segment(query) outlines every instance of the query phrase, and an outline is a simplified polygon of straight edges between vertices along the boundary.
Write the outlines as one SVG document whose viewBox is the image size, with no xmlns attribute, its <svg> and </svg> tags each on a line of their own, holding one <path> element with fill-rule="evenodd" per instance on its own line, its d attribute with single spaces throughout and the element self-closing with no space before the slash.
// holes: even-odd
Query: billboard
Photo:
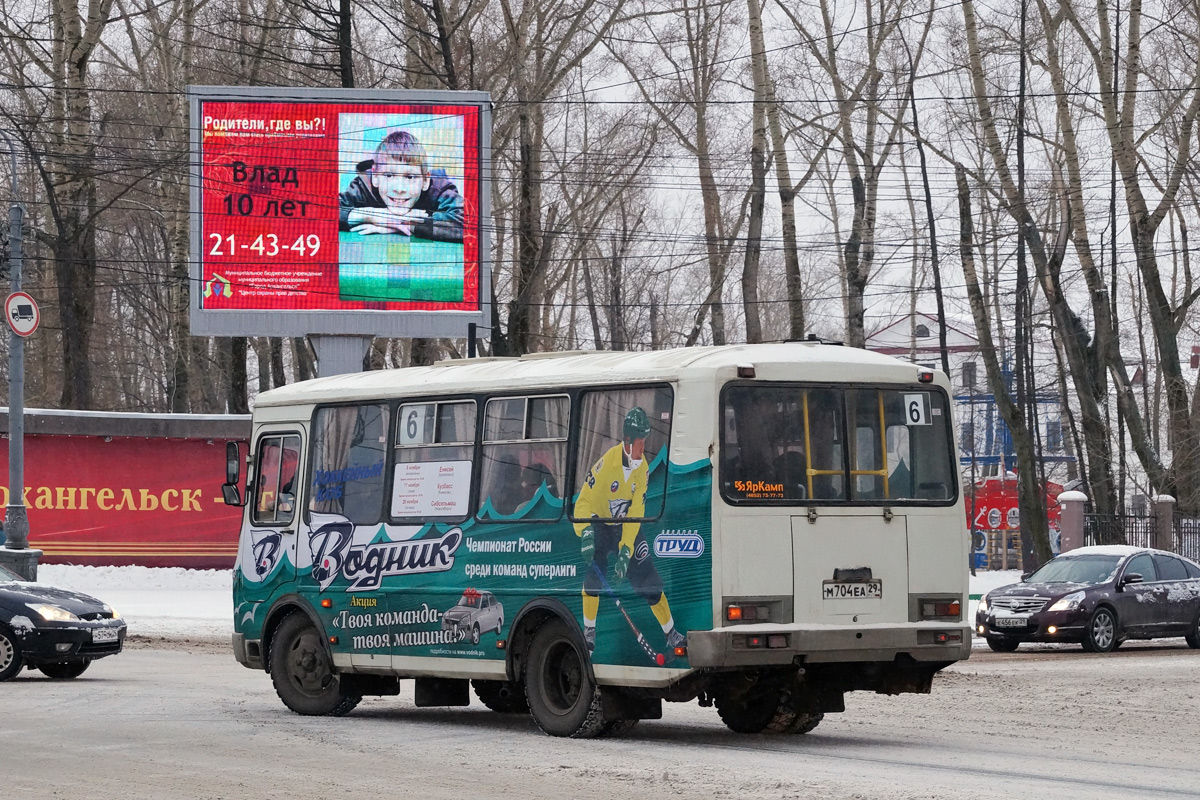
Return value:
<svg viewBox="0 0 1200 800">
<path fill-rule="evenodd" d="M 487 93 L 240 87 L 191 87 L 191 331 L 197 335 L 245 335 L 364 334 L 384 336 L 463 336 L 471 323 L 486 324 L 490 273 L 488 228 L 490 188 L 490 104 Z"/>
<path fill-rule="evenodd" d="M 225 439 L 178 439 L 157 437 L 25 435 L 25 477 L 24 498 L 30 526 L 29 546 L 43 550 L 42 564 L 57 564 L 177 567 L 204 569 L 230 568 L 234 565 L 242 508 L 224 506 L 220 486 L 225 474 Z M 0 483 L 0 501 L 7 505 L 11 493 L 6 480 Z M 0 458 L 6 457 L 8 438 L 0 438 Z"/>
</svg>

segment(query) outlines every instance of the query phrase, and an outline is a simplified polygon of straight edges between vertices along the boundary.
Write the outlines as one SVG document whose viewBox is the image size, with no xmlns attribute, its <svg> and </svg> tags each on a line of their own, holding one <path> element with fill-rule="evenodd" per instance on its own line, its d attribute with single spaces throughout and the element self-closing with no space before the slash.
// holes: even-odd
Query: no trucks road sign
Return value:
<svg viewBox="0 0 1200 800">
<path fill-rule="evenodd" d="M 40 321 L 40 312 L 36 303 L 30 295 L 24 292 L 13 292 L 7 298 L 5 308 L 6 318 L 10 327 L 18 336 L 27 337 L 33 334 L 36 330 Z"/>
</svg>

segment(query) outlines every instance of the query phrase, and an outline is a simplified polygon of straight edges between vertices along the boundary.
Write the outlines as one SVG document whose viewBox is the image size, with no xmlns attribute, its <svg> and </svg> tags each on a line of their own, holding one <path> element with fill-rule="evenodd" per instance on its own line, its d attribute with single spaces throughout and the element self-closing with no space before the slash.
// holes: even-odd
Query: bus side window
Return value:
<svg viewBox="0 0 1200 800">
<path fill-rule="evenodd" d="M 453 399 L 401 405 L 398 412 L 395 439 L 396 461 L 393 479 L 390 516 L 394 519 L 427 520 L 464 520 L 470 516 L 470 489 L 474 472 L 474 447 L 477 419 L 477 406 L 474 400 Z"/>
<path fill-rule="evenodd" d="M 667 482 L 667 458 L 673 414 L 673 393 L 666 387 L 640 388 L 589 391 L 583 395 L 578 423 L 578 446 L 571 518 L 586 520 L 593 516 L 656 519 L 662 514 Z M 639 483 L 635 477 L 641 468 L 646 469 L 646 483 Z"/>
<path fill-rule="evenodd" d="M 565 476 L 567 436 L 570 410 L 569 397 L 557 395 L 545 397 L 522 397 L 496 398 L 489 401 L 485 409 L 479 518 L 484 521 L 517 516 L 524 520 L 558 520 L 562 515 L 561 487 Z"/>
<path fill-rule="evenodd" d="M 313 449 L 309 501 L 309 512 L 336 514 L 343 516 L 355 524 L 372 524 L 380 521 L 382 515 L 385 479 L 386 445 L 389 409 L 382 403 L 319 408 L 313 426 Z"/>
<path fill-rule="evenodd" d="M 255 475 L 252 523 L 258 525 L 289 525 L 294 517 L 296 484 L 295 479 L 299 465 L 300 449 L 300 438 L 295 435 L 273 435 L 260 438 Z"/>
</svg>

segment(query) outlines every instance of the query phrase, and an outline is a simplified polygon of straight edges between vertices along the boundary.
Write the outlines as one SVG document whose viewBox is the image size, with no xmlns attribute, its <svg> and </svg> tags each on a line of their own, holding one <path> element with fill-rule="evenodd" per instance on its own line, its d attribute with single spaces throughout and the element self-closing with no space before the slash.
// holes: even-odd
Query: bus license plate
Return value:
<svg viewBox="0 0 1200 800">
<path fill-rule="evenodd" d="M 92 632 L 92 639 L 93 643 L 103 643 L 116 641 L 118 638 L 118 629 L 105 628 L 103 629 L 94 629 Z"/>
<path fill-rule="evenodd" d="M 995 627 L 1025 627 L 1027 623 L 1027 619 L 1023 617 L 997 617 L 994 622 Z"/>
<path fill-rule="evenodd" d="M 848 599 L 881 599 L 882 593 L 882 582 L 878 580 L 863 582 L 841 582 L 827 581 L 823 582 L 823 599 L 827 600 Z"/>
</svg>

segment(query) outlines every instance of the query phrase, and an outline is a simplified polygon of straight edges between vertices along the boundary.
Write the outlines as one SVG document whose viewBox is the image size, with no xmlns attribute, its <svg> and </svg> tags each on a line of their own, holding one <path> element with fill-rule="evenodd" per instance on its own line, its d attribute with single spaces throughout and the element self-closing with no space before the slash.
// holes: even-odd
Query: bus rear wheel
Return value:
<svg viewBox="0 0 1200 800">
<path fill-rule="evenodd" d="M 269 669 L 277 694 L 288 708 L 299 714 L 317 716 L 342 716 L 353 710 L 361 700 L 361 694 L 346 691 L 338 675 L 333 672 L 331 659 L 319 632 L 307 617 L 300 613 L 293 613 L 284 619 L 277 630 L 271 644 Z"/>
<path fill-rule="evenodd" d="M 814 730 L 824 717 L 819 705 L 813 697 L 805 692 L 768 684 L 756 686 L 745 692 L 718 694 L 714 700 L 720 718 L 729 729 L 738 733 L 804 734 Z"/>
<path fill-rule="evenodd" d="M 531 714 L 540 728 L 549 735 L 574 738 L 591 738 L 607 733 L 599 689 L 590 677 L 582 647 L 566 624 L 556 617 L 542 625 L 533 635 L 525 678 L 526 696 Z"/>
<path fill-rule="evenodd" d="M 480 701 L 489 709 L 498 713 L 528 714 L 530 710 L 522 686 L 507 681 L 489 680 L 473 680 L 472 684 L 474 692 Z"/>
</svg>

